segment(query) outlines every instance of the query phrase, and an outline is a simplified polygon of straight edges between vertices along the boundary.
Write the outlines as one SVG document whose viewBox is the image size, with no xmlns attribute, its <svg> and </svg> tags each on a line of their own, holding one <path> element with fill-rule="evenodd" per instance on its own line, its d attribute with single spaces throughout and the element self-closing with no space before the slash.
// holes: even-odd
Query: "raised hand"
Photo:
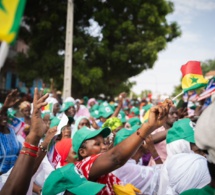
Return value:
<svg viewBox="0 0 215 195">
<path fill-rule="evenodd" d="M 46 124 L 41 117 L 41 109 L 42 107 L 47 105 L 47 102 L 44 101 L 48 98 L 48 94 L 46 94 L 42 96 L 39 93 L 39 92 L 38 88 L 35 88 L 34 92 L 33 107 L 33 111 L 31 119 L 31 133 L 40 138 L 43 136 L 46 130 L 47 126 Z"/>
<path fill-rule="evenodd" d="M 4 103 L 3 107 L 7 109 L 14 106 L 20 99 L 18 96 L 19 94 L 17 90 L 18 89 L 15 89 L 11 91 L 7 96 Z"/>
<path fill-rule="evenodd" d="M 166 99 L 161 105 L 152 107 L 150 110 L 148 122 L 147 123 L 150 128 L 151 132 L 160 127 L 164 124 L 167 118 L 169 111 L 170 107 L 174 105 L 173 104 L 171 100 L 170 99 Z"/>
</svg>

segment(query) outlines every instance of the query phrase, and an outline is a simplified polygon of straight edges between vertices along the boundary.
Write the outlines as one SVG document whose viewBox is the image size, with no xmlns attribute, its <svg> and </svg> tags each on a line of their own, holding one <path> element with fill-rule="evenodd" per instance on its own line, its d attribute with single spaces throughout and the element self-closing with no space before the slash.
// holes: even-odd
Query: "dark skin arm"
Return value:
<svg viewBox="0 0 215 195">
<path fill-rule="evenodd" d="M 156 144 L 166 139 L 167 131 L 161 131 L 163 132 L 159 132 L 155 134 L 151 135 L 152 137 L 152 141 L 153 139 L 154 144 Z"/>
<path fill-rule="evenodd" d="M 12 171 L 7 180 L 0 193 L 0 195 L 4 195 L 9 194 L 17 195 L 26 194 L 33 174 L 34 164 L 36 160 L 34 157 L 22 154 L 20 154 Z M 31 130 L 29 134 L 26 138 L 26 142 L 33 145 L 37 146 L 38 145 L 40 140 L 44 134 L 45 133 L 46 125 L 42 119 L 40 115 L 41 115 L 40 110 L 41 107 L 46 105 L 45 99 L 49 96 L 47 94 L 41 97 L 40 97 L 37 87 L 34 92 L 32 120 Z"/>
<path fill-rule="evenodd" d="M 7 96 L 1 109 L 0 110 L 0 115 L 1 115 L 6 112 L 7 112 L 8 108 L 12 107 L 19 101 L 21 100 L 18 98 L 18 96 L 19 94 L 17 89 L 15 89 L 11 91 Z"/>
<path fill-rule="evenodd" d="M 147 150 L 149 150 L 156 164 L 163 164 L 163 163 L 161 159 L 162 158 L 156 158 L 159 157 L 159 153 L 158 155 L 156 148 L 155 150 L 154 144 L 152 138 L 152 137 L 150 134 L 146 139 L 146 146 Z"/>
<path fill-rule="evenodd" d="M 170 100 L 166 100 L 162 105 L 153 107 L 151 109 L 148 122 L 142 125 L 140 129 L 137 131 L 141 134 L 139 135 L 138 136 L 136 132 L 126 139 L 108 151 L 99 156 L 95 161 L 92 166 L 89 175 L 89 180 L 95 181 L 101 176 L 111 172 L 125 164 L 130 157 L 134 155 L 134 154 L 144 141 L 142 138 L 145 138 L 152 132 L 156 129 L 163 125 L 163 124 L 166 120 L 169 110 L 170 106 L 172 106 L 172 102 Z"/>
<path fill-rule="evenodd" d="M 111 117 L 117 117 L 121 109 L 123 104 L 123 100 L 126 96 L 126 94 L 127 93 L 123 92 L 119 94 L 121 95 L 118 96 L 118 105 Z"/>
<path fill-rule="evenodd" d="M 57 127 L 52 127 L 54 128 L 51 128 L 47 131 L 46 136 L 44 140 L 41 144 L 45 150 L 46 149 L 47 149 L 49 144 L 57 131 Z M 38 156 L 35 161 L 34 168 L 34 172 L 35 174 L 45 156 L 47 153 L 41 150 L 38 151 Z"/>
</svg>

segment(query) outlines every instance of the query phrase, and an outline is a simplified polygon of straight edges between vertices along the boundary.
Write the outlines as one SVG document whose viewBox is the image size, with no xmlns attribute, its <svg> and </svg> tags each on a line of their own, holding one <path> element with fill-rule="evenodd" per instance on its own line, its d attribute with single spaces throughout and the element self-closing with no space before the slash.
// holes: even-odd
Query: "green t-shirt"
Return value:
<svg viewBox="0 0 215 195">
<path fill-rule="evenodd" d="M 212 187 L 208 185 L 203 188 L 201 189 L 194 189 L 188 190 L 180 194 L 183 195 L 215 195 L 215 188 L 212 188 Z"/>
</svg>

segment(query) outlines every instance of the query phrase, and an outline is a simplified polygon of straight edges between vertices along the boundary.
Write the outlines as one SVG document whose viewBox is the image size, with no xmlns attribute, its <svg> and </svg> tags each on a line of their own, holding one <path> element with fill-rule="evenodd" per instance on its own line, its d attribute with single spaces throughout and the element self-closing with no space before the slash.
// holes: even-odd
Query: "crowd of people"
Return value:
<svg viewBox="0 0 215 195">
<path fill-rule="evenodd" d="M 215 144 L 214 140 L 215 132 L 214 118 L 215 114 L 215 102 L 209 101 L 210 97 L 199 102 L 193 98 L 195 92 L 189 91 L 179 102 L 168 99 L 159 102 L 147 97 L 140 100 L 129 99 L 123 91 L 113 100 L 107 100 L 104 95 L 96 99 L 85 97 L 78 99 L 69 96 L 63 100 L 60 93 L 42 93 L 35 87 L 32 103 L 19 95 L 18 89 L 12 90 L 7 96 L 4 102 L 0 103 L 0 195 L 25 195 L 38 194 L 49 195 L 62 194 L 93 195 L 97 194 L 102 195 L 133 195 L 137 194 L 146 195 L 185 195 L 194 194 L 215 195 Z"/>
</svg>

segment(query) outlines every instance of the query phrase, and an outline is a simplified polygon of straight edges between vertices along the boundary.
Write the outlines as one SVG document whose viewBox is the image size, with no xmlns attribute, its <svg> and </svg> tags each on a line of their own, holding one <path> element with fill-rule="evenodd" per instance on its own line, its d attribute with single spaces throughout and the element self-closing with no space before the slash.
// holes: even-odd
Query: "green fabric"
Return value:
<svg viewBox="0 0 215 195">
<path fill-rule="evenodd" d="M 124 129 L 119 130 L 116 134 L 115 138 L 114 139 L 114 146 L 118 144 L 127 138 L 135 132 L 141 127 L 139 126 L 135 125 L 137 126 L 135 126 L 130 129 L 122 128 Z"/>
<path fill-rule="evenodd" d="M 60 119 L 56 117 L 54 117 L 51 119 L 50 128 L 51 128 L 55 126 L 58 126 L 59 122 L 60 124 Z"/>
<path fill-rule="evenodd" d="M 70 108 L 70 107 L 74 106 L 74 103 L 72 102 L 64 102 L 61 108 L 60 112 L 64 112 Z"/>
<path fill-rule="evenodd" d="M 141 108 L 146 112 L 150 109 L 153 105 L 149 103 L 149 104 L 146 105 Z"/>
<path fill-rule="evenodd" d="M 189 142 L 194 143 L 195 143 L 194 134 L 194 128 L 193 128 L 191 120 L 188 118 L 184 118 L 186 119 L 181 119 L 175 122 L 172 127 L 173 128 L 169 129 L 167 134 L 166 141 L 168 143 L 170 143 L 177 140 L 183 139 Z"/>
<path fill-rule="evenodd" d="M 72 193 L 74 194 L 81 195 L 94 195 L 101 191 L 102 189 L 105 185 L 89 181 L 83 176 L 75 166 L 74 164 L 69 164 L 65 166 L 57 169 L 52 172 L 51 173 L 45 181 L 42 191 L 42 195 L 55 195 L 59 193 L 63 192 L 67 190 Z"/>
<path fill-rule="evenodd" d="M 141 125 L 141 122 L 139 118 L 137 117 L 132 117 L 134 118 L 130 118 L 127 122 L 131 125 L 131 127 L 135 125 Z"/>
<path fill-rule="evenodd" d="M 191 189 L 186 191 L 180 194 L 183 195 L 215 195 L 215 188 L 212 188 L 212 187 L 208 185 L 203 188 L 201 189 Z"/>
<path fill-rule="evenodd" d="M 99 110 L 99 105 L 98 104 L 94 104 L 90 109 L 90 112 L 92 112 L 96 110 Z"/>
<path fill-rule="evenodd" d="M 135 107 L 132 107 L 130 111 L 130 113 L 134 113 L 137 117 L 138 116 L 140 111 L 139 112 L 139 108 Z"/>
<path fill-rule="evenodd" d="M 78 155 L 78 151 L 82 143 L 86 140 L 91 139 L 99 135 L 101 135 L 105 138 L 106 137 L 110 134 L 110 129 L 108 128 L 102 128 L 98 130 L 93 130 L 88 128 L 88 127 L 85 126 L 83 127 L 77 131 L 74 135 L 72 145 L 73 143 L 73 149 Z"/>
<path fill-rule="evenodd" d="M 197 89 L 203 87 L 204 87 L 208 84 L 206 83 L 207 84 L 203 83 L 198 83 L 188 88 L 183 89 L 184 93 L 185 92 Z"/>
<path fill-rule="evenodd" d="M 99 116 L 99 111 L 97 110 L 93 110 L 95 111 L 90 112 L 90 114 L 93 118 L 97 119 L 101 116 Z"/>
<path fill-rule="evenodd" d="M 102 128 L 109 127 L 111 130 L 112 131 L 116 130 L 118 127 L 123 126 L 123 125 L 120 119 L 116 117 L 112 117 L 108 119 L 107 119 L 103 125 L 102 124 Z"/>
<path fill-rule="evenodd" d="M 117 117 L 121 120 L 122 123 L 125 123 L 126 121 L 126 116 L 125 112 L 121 110 L 118 115 Z"/>
<path fill-rule="evenodd" d="M 50 111 L 46 111 L 46 112 L 41 113 L 41 117 L 42 119 L 46 116 L 44 115 L 50 115 Z"/>
<path fill-rule="evenodd" d="M 9 108 L 7 111 L 7 115 L 9 115 L 9 114 L 13 116 L 16 116 L 14 115 L 18 112 L 12 108 Z"/>
<path fill-rule="evenodd" d="M 112 108 L 108 105 L 109 106 L 100 106 L 99 111 L 99 117 L 107 118 L 111 116 L 114 112 Z"/>
</svg>

